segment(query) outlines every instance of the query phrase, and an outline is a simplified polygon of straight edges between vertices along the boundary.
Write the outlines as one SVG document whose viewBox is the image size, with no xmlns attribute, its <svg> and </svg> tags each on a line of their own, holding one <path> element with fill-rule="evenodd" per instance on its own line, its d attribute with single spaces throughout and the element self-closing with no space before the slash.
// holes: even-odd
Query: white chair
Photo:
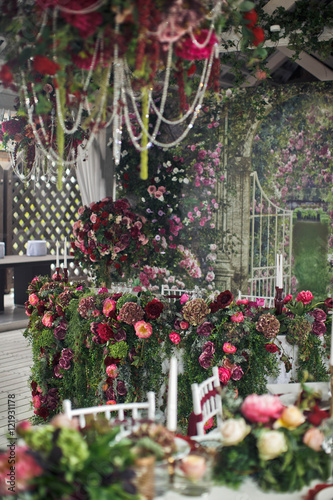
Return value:
<svg viewBox="0 0 333 500">
<path fill-rule="evenodd" d="M 219 375 L 217 366 L 212 368 L 213 375 L 199 384 L 195 383 L 191 385 L 193 402 L 193 412 L 190 417 L 189 430 L 188 434 L 194 439 L 201 440 L 221 438 L 221 434 L 219 429 L 222 423 L 222 402 L 220 393 L 218 391 L 220 384 Z M 217 427 L 208 433 L 205 433 L 204 426 L 207 421 L 214 416 L 216 416 Z M 193 431 L 196 431 L 195 435 Z"/>
<path fill-rule="evenodd" d="M 147 402 L 124 403 L 112 405 L 105 405 L 76 409 L 72 409 L 72 403 L 68 399 L 63 401 L 63 412 L 70 420 L 74 417 L 79 417 L 79 423 L 81 428 L 85 427 L 86 423 L 85 415 L 93 415 L 95 420 L 98 413 L 104 413 L 107 419 L 111 421 L 111 414 L 118 416 L 116 421 L 123 422 L 129 418 L 125 414 L 125 412 L 131 412 L 131 417 L 134 421 L 140 419 L 140 410 L 147 410 L 148 412 L 147 419 L 154 421 L 155 419 L 155 392 L 147 392 Z"/>
</svg>

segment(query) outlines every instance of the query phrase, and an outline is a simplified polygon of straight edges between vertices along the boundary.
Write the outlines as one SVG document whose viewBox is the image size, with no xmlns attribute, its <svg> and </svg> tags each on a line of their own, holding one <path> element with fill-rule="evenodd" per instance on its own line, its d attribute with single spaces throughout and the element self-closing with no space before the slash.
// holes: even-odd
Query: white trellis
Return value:
<svg viewBox="0 0 333 500">
<path fill-rule="evenodd" d="M 276 277 L 276 258 L 278 254 L 283 254 L 283 287 L 285 295 L 291 292 L 292 239 L 293 219 L 293 211 L 284 209 L 273 203 L 263 191 L 256 172 L 252 172 L 252 191 L 250 213 L 250 240 L 249 277 L 247 294 L 253 298 L 264 298 L 271 303 L 275 295 Z"/>
</svg>

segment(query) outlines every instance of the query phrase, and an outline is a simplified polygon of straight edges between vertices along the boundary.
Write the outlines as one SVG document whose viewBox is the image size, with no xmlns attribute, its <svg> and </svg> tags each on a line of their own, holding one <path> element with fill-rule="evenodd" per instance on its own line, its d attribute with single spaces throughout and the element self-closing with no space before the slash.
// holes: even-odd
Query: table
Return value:
<svg viewBox="0 0 333 500">
<path fill-rule="evenodd" d="M 56 257 L 55 255 L 38 256 L 16 255 L 8 255 L 1 259 L 0 260 L 0 313 L 4 312 L 4 300 L 5 278 L 5 268 L 14 268 L 14 305 L 24 306 L 24 305 L 28 298 L 27 289 L 33 278 L 38 275 L 46 275 L 50 276 L 50 264 L 55 263 Z M 72 256 L 67 257 L 68 261 L 74 260 Z"/>
<path fill-rule="evenodd" d="M 303 488 L 302 490 L 291 493 L 290 492 L 284 493 L 278 493 L 273 491 L 265 492 L 259 489 L 255 482 L 251 479 L 247 479 L 240 487 L 239 489 L 235 490 L 222 486 L 213 486 L 210 492 L 205 494 L 201 497 L 183 496 L 174 491 L 169 491 L 162 497 L 157 497 L 156 500 L 182 500 L 186 499 L 188 500 L 192 499 L 215 500 L 287 500 L 304 500 L 309 490 L 321 482 L 320 480 L 314 481 L 309 485 Z"/>
</svg>

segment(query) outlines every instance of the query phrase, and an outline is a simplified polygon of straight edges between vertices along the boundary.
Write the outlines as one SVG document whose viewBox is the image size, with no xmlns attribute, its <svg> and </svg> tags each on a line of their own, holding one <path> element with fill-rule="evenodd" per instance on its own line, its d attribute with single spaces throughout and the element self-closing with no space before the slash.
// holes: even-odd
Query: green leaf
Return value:
<svg viewBox="0 0 333 500">
<path fill-rule="evenodd" d="M 251 10 L 255 8 L 255 4 L 253 2 L 246 0 L 240 4 L 239 9 L 242 12 L 246 12 Z"/>
</svg>

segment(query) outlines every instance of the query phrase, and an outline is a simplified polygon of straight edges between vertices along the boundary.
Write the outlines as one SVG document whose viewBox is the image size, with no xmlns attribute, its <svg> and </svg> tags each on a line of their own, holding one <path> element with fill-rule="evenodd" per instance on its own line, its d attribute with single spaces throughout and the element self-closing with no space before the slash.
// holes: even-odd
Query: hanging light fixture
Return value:
<svg viewBox="0 0 333 500">
<path fill-rule="evenodd" d="M 233 0 L 174 0 L 171 4 L 165 0 L 157 3 L 153 0 L 132 0 L 117 6 L 110 0 L 37 0 L 28 5 L 12 3 L 7 9 L 7 16 L 12 19 L 9 32 L 11 37 L 6 64 L 0 69 L 0 78 L 4 85 L 18 91 L 20 99 L 16 118 L 3 126 L 5 143 L 11 154 L 13 166 L 20 178 L 25 179 L 48 176 L 49 181 L 57 177 L 60 189 L 63 170 L 75 165 L 79 146 L 87 151 L 101 127 L 113 126 L 113 154 L 116 165 L 120 160 L 123 125 L 126 126 L 133 145 L 141 154 L 141 178 L 146 179 L 148 175 L 148 150 L 152 145 L 167 148 L 177 145 L 187 136 L 200 112 L 210 81 L 213 66 L 218 64 L 219 40 L 227 22 L 242 29 L 244 41 L 251 44 L 253 40 L 252 27 L 245 15 L 254 6 L 249 2 L 244 2 L 236 8 Z M 185 97 L 182 80 L 190 66 L 196 60 L 203 60 L 202 72 L 190 103 L 184 105 Z M 168 118 L 170 85 L 176 74 L 178 81 L 178 88 L 183 106 L 177 118 Z M 176 139 L 164 142 L 158 139 L 162 124 L 176 126 L 180 131 Z M 149 130 L 149 117 L 152 112 L 157 116 L 153 131 Z M 160 97 L 159 107 L 155 101 L 156 91 Z M 133 117 L 137 125 L 134 131 Z"/>
</svg>

